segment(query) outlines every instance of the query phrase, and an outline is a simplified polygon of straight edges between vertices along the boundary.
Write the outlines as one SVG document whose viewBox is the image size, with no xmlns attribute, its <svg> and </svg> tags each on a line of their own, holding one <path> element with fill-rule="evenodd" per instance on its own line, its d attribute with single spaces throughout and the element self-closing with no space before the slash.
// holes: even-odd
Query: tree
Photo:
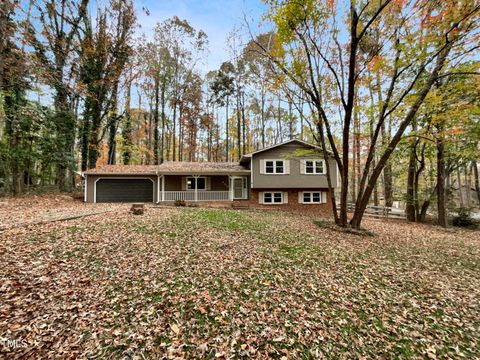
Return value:
<svg viewBox="0 0 480 360">
<path fill-rule="evenodd" d="M 226 126 L 226 141 L 225 145 L 226 159 L 227 162 L 230 161 L 229 130 L 229 119 L 228 112 L 230 100 L 230 96 L 234 94 L 235 89 L 234 84 L 234 79 L 232 75 L 234 69 L 233 65 L 229 62 L 224 62 L 220 68 L 217 72 L 217 76 L 212 84 L 211 88 L 213 95 L 213 101 L 217 104 L 221 106 L 225 106 L 226 110 L 226 118 L 225 122 Z"/>
<path fill-rule="evenodd" d="M 325 4 L 311 0 L 287 2 L 273 0 L 268 2 L 270 6 L 269 17 L 275 26 L 278 39 L 275 49 L 270 51 L 257 42 L 277 70 L 279 76 L 287 77 L 306 93 L 316 112 L 318 120 L 316 137 L 323 150 L 325 159 L 331 151 L 339 169 L 341 179 L 340 212 L 337 213 L 333 188 L 327 173 L 334 216 L 339 226 L 347 226 L 347 199 L 349 188 L 349 145 L 359 80 L 373 61 L 381 62 L 383 68 L 381 81 L 387 84 L 384 90 L 381 103 L 377 101 L 379 108 L 355 201 L 355 210 L 349 226 L 359 229 L 366 208 L 377 181 L 392 154 L 401 140 L 406 129 L 412 122 L 433 85 L 442 75 L 442 71 L 449 60 L 460 57 L 476 47 L 475 40 L 478 29 L 478 16 L 480 5 L 473 3 L 382 0 L 378 2 L 363 2 L 351 1 L 347 8 L 329 1 Z M 394 133 L 373 167 L 372 163 L 380 132 L 385 123 L 391 117 L 396 120 Z M 332 120 L 339 113 L 338 124 L 342 134 L 340 147 L 334 141 Z M 346 27 L 338 26 L 337 19 L 343 17 L 347 19 Z"/>
<path fill-rule="evenodd" d="M 27 28 L 25 34 L 26 39 L 34 49 L 35 64 L 43 81 L 54 89 L 54 97 L 55 119 L 56 129 L 54 160 L 57 165 L 57 183 L 60 190 L 65 190 L 69 187 L 71 182 L 66 181 L 67 170 L 73 171 L 74 165 L 75 117 L 73 110 L 74 106 L 75 90 L 72 86 L 71 79 L 75 79 L 76 65 L 74 60 L 75 38 L 78 34 L 80 23 L 86 18 L 88 0 L 61 1 L 45 0 L 35 4 L 39 21 L 34 23 L 27 18 Z M 35 26 L 39 27 L 38 32 Z"/>
<path fill-rule="evenodd" d="M 123 116 L 117 114 L 119 83 L 132 51 L 129 43 L 133 34 L 134 25 L 136 20 L 133 9 L 133 4 L 130 0 L 112 1 L 109 8 L 98 9 L 96 25 L 92 24 L 90 18 L 85 18 L 80 51 L 81 62 L 80 67 L 80 79 L 84 89 L 85 99 L 83 115 L 83 122 L 81 132 L 82 154 L 82 170 L 95 167 L 99 156 L 99 145 L 108 130 L 109 135 L 108 142 L 109 148 L 108 163 L 114 163 L 115 153 L 115 139 L 118 123 Z M 107 124 L 102 126 L 105 119 Z"/>
</svg>

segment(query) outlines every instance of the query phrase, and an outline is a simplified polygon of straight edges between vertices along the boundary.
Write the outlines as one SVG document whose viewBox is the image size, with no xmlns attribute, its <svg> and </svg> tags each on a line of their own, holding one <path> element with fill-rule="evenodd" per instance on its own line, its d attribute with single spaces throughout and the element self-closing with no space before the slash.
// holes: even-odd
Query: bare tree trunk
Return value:
<svg viewBox="0 0 480 360">
<path fill-rule="evenodd" d="M 166 91 L 165 86 L 166 85 L 162 86 L 161 95 L 161 117 L 162 121 L 161 128 L 161 138 L 160 159 L 160 163 L 164 163 L 165 153 L 165 137 L 166 117 L 165 111 L 166 103 L 165 93 Z"/>
<path fill-rule="evenodd" d="M 446 208 L 445 183 L 445 168 L 444 151 L 444 147 L 443 138 L 438 138 L 436 146 L 437 148 L 437 201 L 438 223 L 440 226 L 447 227 Z"/>
<path fill-rule="evenodd" d="M 242 93 L 241 111 L 242 115 L 242 154 L 243 156 L 246 152 L 247 141 L 246 140 L 246 126 L 245 107 L 245 94 L 243 91 Z"/>
<path fill-rule="evenodd" d="M 261 100 L 261 134 L 262 144 L 262 148 L 265 148 L 265 95 L 262 87 Z"/>
<path fill-rule="evenodd" d="M 171 135 L 172 137 L 172 160 L 175 161 L 176 161 L 176 124 L 177 108 L 176 99 L 173 103 L 173 117 L 172 115 L 173 126 Z"/>
<path fill-rule="evenodd" d="M 479 207 L 480 205 L 480 180 L 477 162 L 475 160 L 471 162 L 473 163 L 472 164 L 474 176 L 475 188 L 477 196 L 479 203 Z"/>
<path fill-rule="evenodd" d="M 416 220 L 416 213 L 415 184 L 416 162 L 416 146 L 417 142 L 416 139 L 412 143 L 410 150 L 409 161 L 408 165 L 407 188 L 406 197 L 407 195 L 406 204 L 406 210 L 405 208 L 407 219 L 408 221 L 415 222 Z"/>
<path fill-rule="evenodd" d="M 241 111 L 240 106 L 241 106 L 239 89 L 237 92 L 236 98 L 237 104 L 236 110 L 237 124 L 237 160 L 240 160 L 241 154 Z"/>
<path fill-rule="evenodd" d="M 300 126 L 300 140 L 303 140 L 304 138 L 304 120 L 303 107 L 304 105 L 303 100 L 301 101 L 299 101 L 299 108 Z"/>
<path fill-rule="evenodd" d="M 147 128 L 148 128 L 147 147 L 146 160 L 146 164 L 150 165 L 151 163 L 152 140 L 153 136 L 152 129 L 153 106 L 153 102 L 151 98 L 149 100 L 148 125 Z"/>
<path fill-rule="evenodd" d="M 229 102 L 229 98 L 227 95 L 226 100 L 226 162 L 229 162 L 230 159 L 229 154 L 229 123 L 228 112 Z"/>
<path fill-rule="evenodd" d="M 159 82 L 158 75 L 155 79 L 154 90 L 154 103 L 155 101 L 154 109 L 154 123 L 153 142 L 154 142 L 153 146 L 154 164 L 157 165 L 159 164 L 159 108 L 159 101 L 160 103 L 159 96 L 160 98 L 159 89 L 160 85 Z"/>
<path fill-rule="evenodd" d="M 108 155 L 107 160 L 108 164 L 112 165 L 116 163 L 116 137 L 118 117 L 117 111 L 118 99 L 118 82 L 116 82 L 112 90 L 112 106 L 111 111 L 109 117 L 109 127 L 108 150 Z"/>
<path fill-rule="evenodd" d="M 471 173 L 468 169 L 468 166 L 465 166 L 464 171 L 465 169 L 465 176 L 466 194 L 466 203 L 468 208 L 472 207 L 471 206 Z"/>
<path fill-rule="evenodd" d="M 131 92 L 132 80 L 130 80 L 127 85 L 125 97 L 125 123 L 123 131 L 124 143 L 124 147 L 122 155 L 124 165 L 129 165 L 132 155 L 132 151 L 131 147 L 133 144 L 132 133 L 132 129 L 131 104 L 130 106 L 131 100 Z M 141 109 L 141 99 L 139 99 L 139 109 Z"/>
<path fill-rule="evenodd" d="M 293 139 L 294 137 L 293 117 L 292 112 L 292 101 L 290 97 L 289 98 L 288 103 L 288 107 L 289 125 L 289 139 Z"/>
<path fill-rule="evenodd" d="M 354 114 L 354 166 L 354 173 L 356 177 L 356 183 L 360 185 L 361 179 L 361 153 L 360 155 L 361 147 L 360 136 L 361 128 L 359 116 L 358 97 L 356 93 L 355 97 Z M 355 202 L 356 196 L 352 200 L 352 202 Z M 353 182 L 352 185 L 353 187 Z"/>
</svg>

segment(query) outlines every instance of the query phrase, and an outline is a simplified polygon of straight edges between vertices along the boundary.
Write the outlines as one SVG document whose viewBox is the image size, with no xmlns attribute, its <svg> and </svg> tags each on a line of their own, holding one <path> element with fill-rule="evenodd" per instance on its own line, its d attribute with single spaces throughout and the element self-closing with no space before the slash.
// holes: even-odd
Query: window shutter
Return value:
<svg viewBox="0 0 480 360">
<path fill-rule="evenodd" d="M 284 160 L 284 165 L 285 169 L 284 170 L 285 174 L 290 174 L 290 160 Z"/>
<path fill-rule="evenodd" d="M 181 178 L 181 187 L 182 191 L 185 191 L 186 189 L 186 185 L 187 177 L 183 176 Z"/>
<path fill-rule="evenodd" d="M 305 174 L 305 168 L 306 164 L 304 159 L 300 160 L 300 172 L 301 174 Z"/>
<path fill-rule="evenodd" d="M 265 174 L 265 161 L 264 159 L 260 159 L 260 174 Z"/>
<path fill-rule="evenodd" d="M 288 204 L 288 192 L 284 192 L 283 195 L 283 204 Z"/>
<path fill-rule="evenodd" d="M 211 190 L 211 179 L 210 177 L 206 177 L 206 190 Z"/>
<path fill-rule="evenodd" d="M 321 160 L 323 164 L 323 173 L 321 174 L 327 174 L 326 163 L 324 159 Z"/>
<path fill-rule="evenodd" d="M 320 194 L 322 194 L 322 203 L 327 203 L 327 192 L 324 191 Z"/>
<path fill-rule="evenodd" d="M 298 195 L 298 202 L 299 204 L 303 204 L 303 192 L 300 192 L 299 190 Z"/>
<path fill-rule="evenodd" d="M 264 204 L 264 194 L 263 192 L 259 192 L 258 194 L 259 198 L 258 197 L 259 204 Z"/>
</svg>

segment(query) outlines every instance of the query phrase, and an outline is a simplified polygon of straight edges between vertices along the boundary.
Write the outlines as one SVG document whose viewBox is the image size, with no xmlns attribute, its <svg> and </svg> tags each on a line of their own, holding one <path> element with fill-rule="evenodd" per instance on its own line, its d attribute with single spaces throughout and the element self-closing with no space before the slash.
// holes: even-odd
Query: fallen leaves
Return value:
<svg viewBox="0 0 480 360">
<path fill-rule="evenodd" d="M 127 206 L 118 205 L 114 213 L 63 222 L 11 229 L 4 232 L 0 242 L 0 338 L 26 340 L 26 348 L 0 347 L 0 357 L 17 358 L 35 357 L 48 358 L 67 357 L 228 358 L 233 357 L 286 359 L 336 357 L 343 358 L 478 357 L 480 293 L 480 237 L 478 233 L 464 231 L 446 232 L 427 226 L 366 220 L 366 224 L 377 236 L 364 238 L 319 228 L 307 217 L 286 213 L 189 209 L 148 209 L 142 218 L 130 216 Z M 67 204 L 47 202 L 51 213 L 75 209 Z M 9 208 L 11 220 L 15 217 L 15 209 Z"/>
<path fill-rule="evenodd" d="M 175 324 L 171 324 L 170 327 L 173 332 L 177 335 L 181 332 L 180 331 L 179 327 Z"/>
</svg>

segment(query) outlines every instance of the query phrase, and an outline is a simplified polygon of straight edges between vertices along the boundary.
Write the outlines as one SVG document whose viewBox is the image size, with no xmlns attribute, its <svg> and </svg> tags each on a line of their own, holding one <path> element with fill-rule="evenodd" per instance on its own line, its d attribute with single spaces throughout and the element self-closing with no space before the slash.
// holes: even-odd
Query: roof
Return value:
<svg viewBox="0 0 480 360">
<path fill-rule="evenodd" d="M 113 175 L 117 174 L 128 175 L 156 175 L 158 166 L 152 165 L 104 165 L 85 171 L 84 174 L 89 175 L 106 175 L 108 174 Z"/>
<path fill-rule="evenodd" d="M 247 154 L 243 155 L 241 161 L 240 159 L 240 163 L 243 163 L 249 160 L 253 155 L 281 146 L 294 142 L 299 143 L 306 146 L 317 149 L 321 149 L 319 146 L 309 143 L 299 139 L 292 139 L 287 141 L 267 147 Z"/>
<path fill-rule="evenodd" d="M 90 175 L 155 175 L 172 174 L 179 175 L 216 174 L 247 174 L 251 171 L 238 163 L 228 162 L 191 162 L 169 161 L 159 165 L 105 165 L 92 169 L 88 170 L 83 174 Z"/>
<path fill-rule="evenodd" d="M 246 168 L 238 163 L 230 162 L 180 162 L 168 161 L 158 166 L 159 174 L 166 174 L 170 173 L 181 174 L 212 174 L 219 173 L 217 174 L 232 173 L 248 173 L 251 171 Z"/>
</svg>

